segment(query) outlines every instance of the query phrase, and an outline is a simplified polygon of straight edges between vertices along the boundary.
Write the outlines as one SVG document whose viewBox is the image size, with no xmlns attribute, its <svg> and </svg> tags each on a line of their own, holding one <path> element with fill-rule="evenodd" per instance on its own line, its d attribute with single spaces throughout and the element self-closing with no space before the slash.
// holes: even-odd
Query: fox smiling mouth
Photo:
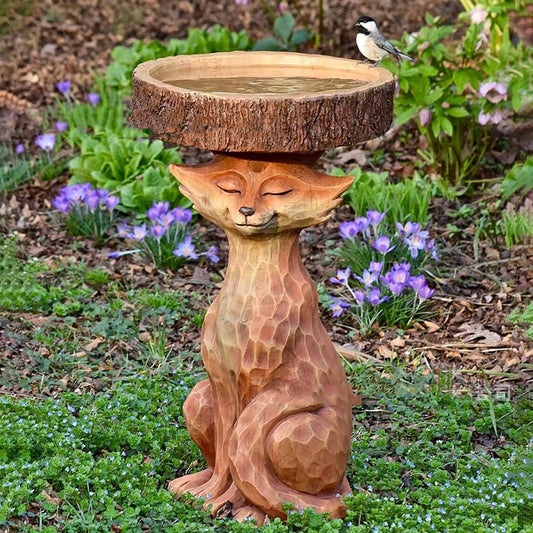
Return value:
<svg viewBox="0 0 533 533">
<path fill-rule="evenodd" d="M 245 217 L 245 223 L 236 223 L 237 226 L 242 227 L 265 228 L 264 227 L 268 226 L 271 222 L 277 218 L 277 213 L 274 213 L 267 221 L 260 224 L 251 224 L 247 222 L 247 217 Z"/>
</svg>

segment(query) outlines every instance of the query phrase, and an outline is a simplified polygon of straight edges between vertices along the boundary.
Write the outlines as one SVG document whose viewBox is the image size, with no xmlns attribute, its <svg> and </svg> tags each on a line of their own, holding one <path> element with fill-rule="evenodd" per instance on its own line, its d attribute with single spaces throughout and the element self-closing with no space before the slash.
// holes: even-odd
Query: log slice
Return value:
<svg viewBox="0 0 533 533">
<path fill-rule="evenodd" d="M 155 136 L 171 143 L 222 152 L 307 153 L 361 142 L 383 135 L 392 123 L 395 83 L 392 75 L 385 69 L 372 67 L 353 60 L 318 55 L 275 52 L 231 52 L 170 57 L 141 63 L 133 72 L 131 124 L 136 127 L 150 129 Z M 251 93 L 240 89 L 241 82 L 257 80 L 266 82 L 267 86 L 253 88 Z M 302 88 L 289 86 L 296 79 L 296 85 L 303 80 L 308 85 Z M 268 88 L 269 82 L 283 87 Z"/>
</svg>

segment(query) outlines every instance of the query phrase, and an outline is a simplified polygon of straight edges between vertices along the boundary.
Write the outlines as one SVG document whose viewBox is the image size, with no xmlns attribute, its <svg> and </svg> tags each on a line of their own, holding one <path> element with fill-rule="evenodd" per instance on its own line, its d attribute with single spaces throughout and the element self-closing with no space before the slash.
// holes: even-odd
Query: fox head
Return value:
<svg viewBox="0 0 533 533">
<path fill-rule="evenodd" d="M 239 233 L 245 236 L 254 236 L 265 235 L 313 226 L 322 222 L 329 218 L 331 210 L 341 202 L 341 195 L 352 183 L 353 177 L 333 177 L 311 169 L 306 165 L 295 163 L 281 163 L 273 161 L 247 160 L 234 157 L 217 155 L 211 163 L 196 167 L 188 167 L 171 164 L 169 170 L 179 180 L 181 193 L 191 200 L 199 213 L 225 230 Z"/>
</svg>

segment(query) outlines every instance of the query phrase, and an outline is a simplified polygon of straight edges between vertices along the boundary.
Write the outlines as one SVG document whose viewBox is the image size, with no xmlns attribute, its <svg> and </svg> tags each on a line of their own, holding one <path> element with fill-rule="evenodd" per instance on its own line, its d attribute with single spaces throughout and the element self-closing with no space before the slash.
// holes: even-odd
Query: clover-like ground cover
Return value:
<svg viewBox="0 0 533 533">
<path fill-rule="evenodd" d="M 177 354 L 171 364 L 116 380 L 108 390 L 97 393 L 65 392 L 52 399 L 33 395 L 7 395 L 0 398 L 0 524 L 12 531 L 192 531 L 233 532 L 254 531 L 253 526 L 223 519 L 212 520 L 195 502 L 174 500 L 164 487 L 176 474 L 202 468 L 200 454 L 185 430 L 181 407 L 192 385 L 202 376 L 197 372 L 170 371 L 171 366 L 180 367 L 183 359 Z M 395 365 L 345 364 L 349 378 L 365 399 L 365 408 L 356 408 L 353 442 L 347 473 L 355 493 L 347 499 L 349 512 L 346 520 L 331 520 L 294 508 L 286 526 L 276 519 L 259 530 L 267 532 L 310 531 L 324 532 L 425 531 L 527 532 L 531 529 L 533 452 L 529 424 L 533 409 L 523 395 L 510 402 L 451 395 L 448 385 L 420 372 L 412 374 Z"/>
</svg>

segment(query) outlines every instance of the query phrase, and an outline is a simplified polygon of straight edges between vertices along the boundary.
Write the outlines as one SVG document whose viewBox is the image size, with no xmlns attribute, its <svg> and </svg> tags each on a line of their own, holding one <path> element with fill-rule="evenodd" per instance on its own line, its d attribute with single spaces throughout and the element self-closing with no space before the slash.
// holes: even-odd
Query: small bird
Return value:
<svg viewBox="0 0 533 533">
<path fill-rule="evenodd" d="M 409 56 L 399 51 L 382 35 L 373 19 L 368 16 L 361 16 L 356 23 L 357 34 L 356 41 L 358 47 L 362 55 L 367 59 L 375 62 L 373 66 L 377 66 L 382 59 L 389 54 L 395 56 L 398 60 L 405 59 L 411 61 L 415 61 Z"/>
</svg>

